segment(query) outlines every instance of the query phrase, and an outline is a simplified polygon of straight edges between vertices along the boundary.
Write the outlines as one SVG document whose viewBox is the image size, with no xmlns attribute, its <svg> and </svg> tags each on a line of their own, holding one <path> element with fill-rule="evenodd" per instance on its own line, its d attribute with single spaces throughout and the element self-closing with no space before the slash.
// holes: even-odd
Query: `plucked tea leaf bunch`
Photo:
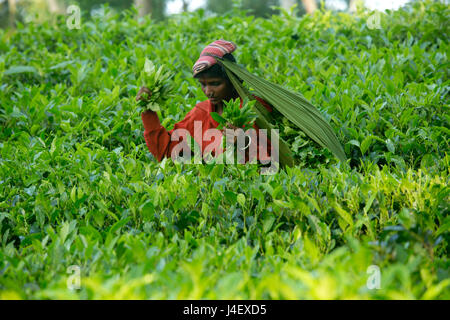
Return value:
<svg viewBox="0 0 450 320">
<path fill-rule="evenodd" d="M 224 101 L 224 108 L 221 115 L 215 112 L 211 113 L 212 118 L 219 123 L 217 129 L 222 130 L 227 128 L 237 130 L 237 128 L 241 129 L 244 132 L 252 128 L 257 116 L 253 108 L 255 104 L 255 100 L 249 101 L 246 97 L 242 101 L 242 108 L 240 107 L 241 103 L 240 98 L 228 101 Z M 238 148 L 238 144 L 233 140 L 233 149 L 227 148 L 227 137 L 224 131 L 222 138 L 222 145 L 224 149 L 225 155 L 229 160 L 228 163 L 232 163 L 230 159 L 236 154 L 239 158 Z M 252 141 L 249 136 L 245 136 L 244 145 L 240 147 L 243 150 L 247 149 Z"/>
<path fill-rule="evenodd" d="M 224 128 L 229 124 L 235 127 L 242 128 L 244 131 L 248 129 L 253 127 L 254 122 L 257 116 L 253 109 L 255 101 L 249 101 L 246 99 L 243 100 L 243 106 L 244 107 L 240 108 L 240 98 L 228 101 L 224 101 L 224 107 L 223 112 L 220 116 L 216 111 L 211 113 L 212 118 L 219 123 L 218 129 L 220 130 Z"/>
<path fill-rule="evenodd" d="M 146 57 L 143 69 L 141 70 L 138 82 L 141 86 L 147 87 L 150 91 L 150 94 L 145 93 L 141 96 L 144 98 L 137 102 L 140 107 L 152 110 L 153 111 L 159 111 L 161 106 L 169 99 L 172 94 L 173 88 L 170 81 L 173 76 L 171 73 L 165 70 L 166 69 L 164 65 L 157 67 L 154 65 L 152 61 L 147 58 Z"/>
</svg>

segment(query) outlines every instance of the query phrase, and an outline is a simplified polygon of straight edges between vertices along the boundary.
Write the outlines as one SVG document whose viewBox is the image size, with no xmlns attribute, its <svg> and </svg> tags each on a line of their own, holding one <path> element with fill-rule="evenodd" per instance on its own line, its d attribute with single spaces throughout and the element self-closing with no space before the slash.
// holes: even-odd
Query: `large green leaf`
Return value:
<svg viewBox="0 0 450 320">
<path fill-rule="evenodd" d="M 219 58 L 224 67 L 241 79 L 245 81 L 248 85 L 254 89 L 256 94 L 271 104 L 288 119 L 296 125 L 315 141 L 322 146 L 331 150 L 339 160 L 346 161 L 346 157 L 342 146 L 328 123 L 322 116 L 316 107 L 315 107 L 300 94 L 288 90 L 277 84 L 272 83 L 248 72 L 245 68 L 233 62 Z"/>
<path fill-rule="evenodd" d="M 4 72 L 4 75 L 9 75 L 23 73 L 37 73 L 37 69 L 35 67 L 29 66 L 12 66 Z"/>
<path fill-rule="evenodd" d="M 291 151 L 285 141 L 274 131 L 272 132 L 273 126 L 269 123 L 270 115 L 267 109 L 257 100 L 255 104 L 255 109 L 257 116 L 255 122 L 258 127 L 267 130 L 267 136 L 272 142 L 274 138 L 279 140 L 279 161 L 282 166 L 294 166 L 294 159 Z M 249 93 L 247 89 L 239 82 L 233 73 L 226 69 L 227 74 L 238 93 L 242 98 L 246 98 L 250 100 L 254 100 L 253 96 Z M 278 137 L 272 137 L 272 133 L 276 135 Z"/>
</svg>

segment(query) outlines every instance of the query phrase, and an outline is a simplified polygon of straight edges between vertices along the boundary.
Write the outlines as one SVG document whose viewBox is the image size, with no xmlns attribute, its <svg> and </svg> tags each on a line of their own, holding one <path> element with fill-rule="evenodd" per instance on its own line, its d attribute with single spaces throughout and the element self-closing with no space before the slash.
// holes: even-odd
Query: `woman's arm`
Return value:
<svg viewBox="0 0 450 320">
<path fill-rule="evenodd" d="M 194 109 L 192 109 L 183 120 L 175 124 L 172 130 L 168 131 L 161 125 L 158 116 L 156 112 L 149 110 L 145 111 L 141 115 L 144 127 L 144 138 L 148 148 L 158 161 L 160 161 L 165 157 L 171 157 L 173 148 L 180 143 L 183 143 L 187 145 L 182 150 L 190 149 L 186 143 L 187 139 L 186 133 L 189 133 L 189 135 L 194 136 L 192 123 L 194 119 L 193 114 Z M 185 129 L 183 130 L 179 130 L 177 136 L 176 141 L 171 141 L 173 132 L 178 129 Z"/>
<path fill-rule="evenodd" d="M 143 133 L 146 144 L 149 150 L 159 162 L 165 157 L 170 157 L 174 147 L 183 140 L 184 144 L 186 137 L 181 133 L 182 140 L 178 141 L 171 141 L 171 134 L 176 129 L 188 129 L 190 122 L 192 122 L 192 109 L 183 120 L 175 124 L 174 129 L 170 131 L 168 131 L 162 126 L 158 117 L 157 113 L 151 110 L 146 110 L 141 115 L 144 127 L 144 133 Z M 143 100 L 142 94 L 145 93 L 149 94 L 150 91 L 146 87 L 142 87 L 139 91 L 136 100 Z"/>
<path fill-rule="evenodd" d="M 170 143 L 170 137 L 168 133 L 165 128 L 161 126 L 159 119 L 155 111 L 147 110 L 140 115 L 142 119 L 144 127 L 144 133 L 143 133 L 146 144 L 149 150 L 155 157 L 159 161 L 160 161 L 167 156 Z"/>
</svg>

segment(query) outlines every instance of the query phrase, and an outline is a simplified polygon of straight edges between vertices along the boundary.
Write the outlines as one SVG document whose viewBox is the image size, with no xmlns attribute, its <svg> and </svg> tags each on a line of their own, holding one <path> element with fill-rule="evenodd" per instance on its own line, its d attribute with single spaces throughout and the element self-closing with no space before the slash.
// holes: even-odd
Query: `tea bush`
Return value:
<svg viewBox="0 0 450 320">
<path fill-rule="evenodd" d="M 370 29 L 366 21 L 372 13 L 360 11 L 354 15 L 324 11 L 299 18 L 284 13 L 266 20 L 235 11 L 223 17 L 206 15 L 203 11 L 178 15 L 163 22 L 147 20 L 135 21 L 133 10 L 115 13 L 105 6 L 103 15 L 82 18 L 81 29 L 68 29 L 63 15 L 54 23 L 18 25 L 17 31 L 0 30 L 0 298 L 35 299 L 449 299 L 449 227 L 448 80 L 449 7 L 441 2 L 415 2 L 400 10 L 381 15 L 380 28 Z M 190 70 L 204 46 L 219 37 L 237 42 L 236 60 L 253 72 L 302 94 L 324 113 L 344 147 L 351 166 L 338 163 L 328 150 L 321 149 L 285 119 L 275 117 L 282 137 L 289 142 L 300 165 L 265 176 L 253 165 L 198 165 L 174 163 L 169 159 L 158 163 L 148 151 L 143 138 L 143 125 L 134 100 L 138 89 L 137 79 L 147 58 L 171 71 L 175 93 L 159 113 L 163 125 L 169 130 L 198 102 L 206 99 Z M 67 285 L 73 265 L 80 267 L 81 287 L 70 291 Z M 381 281 L 379 290 L 368 287 L 373 264 L 380 269 Z"/>
</svg>

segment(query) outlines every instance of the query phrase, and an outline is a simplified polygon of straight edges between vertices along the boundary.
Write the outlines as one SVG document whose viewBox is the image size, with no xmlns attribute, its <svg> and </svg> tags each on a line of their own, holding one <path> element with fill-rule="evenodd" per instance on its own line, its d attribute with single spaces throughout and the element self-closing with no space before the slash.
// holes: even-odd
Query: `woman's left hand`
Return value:
<svg viewBox="0 0 450 320">
<path fill-rule="evenodd" d="M 236 144 L 237 138 L 237 137 L 234 133 L 234 131 L 225 131 L 227 135 L 227 141 L 231 140 L 231 136 L 232 138 L 234 135 L 233 144 Z M 227 122 L 224 129 L 222 130 L 231 129 L 235 130 L 239 129 L 239 128 L 228 122 Z"/>
</svg>

